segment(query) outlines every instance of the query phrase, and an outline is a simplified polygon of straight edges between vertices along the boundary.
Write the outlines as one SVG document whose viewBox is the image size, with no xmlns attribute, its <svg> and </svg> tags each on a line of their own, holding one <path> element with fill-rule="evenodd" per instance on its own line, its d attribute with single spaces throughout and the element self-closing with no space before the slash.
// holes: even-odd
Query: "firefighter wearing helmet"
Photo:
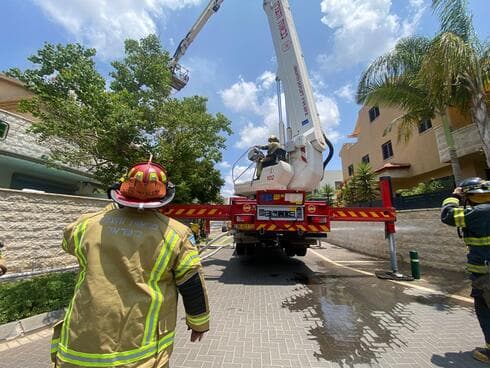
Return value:
<svg viewBox="0 0 490 368">
<path fill-rule="evenodd" d="M 52 359 L 56 367 L 123 367 L 140 368 L 167 367 L 172 350 L 176 325 L 177 303 L 177 292 L 181 293 L 186 315 L 186 323 L 191 332 L 191 341 L 200 341 L 204 333 L 209 330 L 209 312 L 207 296 L 200 260 L 192 233 L 186 226 L 161 214 L 158 209 L 171 201 L 175 193 L 174 186 L 169 182 L 164 167 L 150 161 L 133 166 L 120 184 L 110 190 L 110 196 L 117 205 L 109 206 L 100 212 L 84 215 L 65 229 L 62 246 L 65 251 L 77 257 L 80 267 L 79 277 L 73 298 L 67 310 L 64 320 L 55 325 L 52 343 Z"/>
<path fill-rule="evenodd" d="M 475 311 L 486 341 L 486 346 L 482 348 L 476 348 L 473 352 L 473 358 L 490 365 L 490 182 L 477 177 L 464 180 L 455 190 L 452 197 L 444 200 L 440 219 L 446 224 L 457 227 L 468 249 L 466 269 L 471 273 L 472 287 L 471 295 L 474 299 Z"/>
<path fill-rule="evenodd" d="M 263 150 L 267 150 L 267 154 L 264 158 L 260 159 L 257 163 L 256 174 L 258 180 L 261 175 L 263 168 L 277 164 L 278 158 L 278 151 L 282 148 L 279 139 L 275 135 L 271 135 L 268 139 L 269 144 L 262 146 L 256 146 L 254 147 Z"/>
</svg>

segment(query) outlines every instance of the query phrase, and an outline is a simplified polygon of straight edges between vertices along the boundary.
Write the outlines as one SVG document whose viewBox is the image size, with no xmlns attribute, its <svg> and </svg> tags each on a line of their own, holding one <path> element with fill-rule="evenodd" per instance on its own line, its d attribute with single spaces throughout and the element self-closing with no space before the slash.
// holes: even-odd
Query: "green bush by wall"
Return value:
<svg viewBox="0 0 490 368">
<path fill-rule="evenodd" d="M 61 309 L 67 306 L 72 298 L 77 276 L 75 272 L 67 272 L 41 276 L 26 280 L 0 283 L 0 324 L 2 324 L 50 311 Z"/>
</svg>

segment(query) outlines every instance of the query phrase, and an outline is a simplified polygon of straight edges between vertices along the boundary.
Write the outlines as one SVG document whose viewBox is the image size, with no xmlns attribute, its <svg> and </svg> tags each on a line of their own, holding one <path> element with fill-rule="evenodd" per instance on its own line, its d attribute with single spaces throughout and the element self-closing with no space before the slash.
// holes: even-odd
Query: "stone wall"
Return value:
<svg viewBox="0 0 490 368">
<path fill-rule="evenodd" d="M 109 203 L 107 200 L 83 197 L 33 193 L 4 189 L 0 189 L 0 241 L 5 244 L 4 252 L 10 272 L 20 272 L 33 271 L 76 265 L 76 258 L 65 254 L 61 248 L 62 234 L 64 227 L 71 222 L 75 221 L 81 214 L 99 210 Z"/>
<path fill-rule="evenodd" d="M 461 239 L 457 235 L 456 228 L 445 225 L 440 221 L 440 209 L 423 209 L 397 212 L 396 232 L 395 237 L 397 245 L 398 257 L 399 262 L 410 263 L 409 250 L 418 250 L 421 267 L 427 266 L 456 271 L 462 271 L 466 262 L 466 247 Z M 384 237 L 384 224 L 378 223 L 332 222 L 332 230 L 327 239 L 330 243 L 362 253 L 383 258 L 389 258 L 388 244 Z"/>
</svg>

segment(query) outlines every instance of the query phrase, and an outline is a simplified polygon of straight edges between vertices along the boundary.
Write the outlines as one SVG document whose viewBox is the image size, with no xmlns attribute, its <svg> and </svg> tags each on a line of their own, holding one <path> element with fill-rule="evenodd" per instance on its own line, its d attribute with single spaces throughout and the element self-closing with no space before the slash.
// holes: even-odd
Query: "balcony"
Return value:
<svg viewBox="0 0 490 368">
<path fill-rule="evenodd" d="M 452 131 L 455 143 L 458 158 L 460 158 L 479 151 L 482 149 L 482 141 L 476 124 L 470 124 L 462 128 Z M 450 156 L 448 146 L 445 137 L 443 127 L 440 126 L 435 129 L 436 140 L 441 163 L 446 163 L 450 162 Z"/>
</svg>

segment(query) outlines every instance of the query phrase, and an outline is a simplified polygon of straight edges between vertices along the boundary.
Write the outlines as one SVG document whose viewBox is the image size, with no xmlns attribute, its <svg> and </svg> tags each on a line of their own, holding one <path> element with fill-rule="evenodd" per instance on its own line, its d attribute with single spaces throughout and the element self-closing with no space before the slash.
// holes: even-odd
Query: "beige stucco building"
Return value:
<svg viewBox="0 0 490 368">
<path fill-rule="evenodd" d="M 451 178 L 452 176 L 449 154 L 441 122 L 437 119 L 420 123 L 418 129 L 414 129 L 409 142 L 397 141 L 397 126 L 390 132 L 383 134 L 391 122 L 401 115 L 400 111 L 392 108 L 374 107 L 364 107 L 360 109 L 355 129 L 349 137 L 355 139 L 355 142 L 344 144 L 340 152 L 344 180 L 348 180 L 355 171 L 359 163 L 363 161 L 369 162 L 374 171 L 381 176 L 392 176 L 394 189 L 407 188 L 432 179 Z M 471 123 L 471 118 L 460 114 L 455 110 L 450 110 L 450 123 L 452 127 L 458 155 L 464 177 L 477 176 L 489 178 L 490 172 L 486 166 L 479 132 L 475 124 Z"/>
<path fill-rule="evenodd" d="M 0 73 L 0 188 L 15 189 L 28 189 L 54 193 L 85 195 L 93 195 L 98 184 L 83 168 L 75 168 L 64 166 L 57 168 L 47 165 L 46 158 L 50 152 L 49 147 L 44 144 L 39 144 L 35 135 L 28 130 L 35 120 L 30 114 L 20 112 L 18 108 L 20 100 L 32 97 L 32 93 L 28 91 L 20 81 L 8 77 Z"/>
</svg>

